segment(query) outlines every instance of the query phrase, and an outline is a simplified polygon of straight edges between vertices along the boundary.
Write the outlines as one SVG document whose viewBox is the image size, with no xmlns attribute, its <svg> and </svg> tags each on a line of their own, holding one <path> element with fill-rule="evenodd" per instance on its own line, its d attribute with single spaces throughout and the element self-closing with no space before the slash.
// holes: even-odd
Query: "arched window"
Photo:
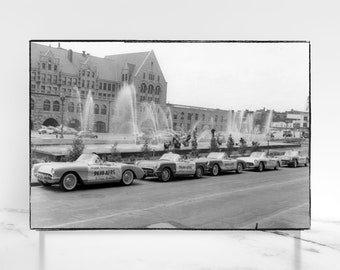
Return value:
<svg viewBox="0 0 340 270">
<path fill-rule="evenodd" d="M 142 83 L 141 86 L 141 93 L 146 93 L 146 91 L 147 87 L 145 83 Z"/>
<path fill-rule="evenodd" d="M 68 105 L 68 111 L 70 112 L 74 112 L 74 103 L 72 102 L 71 101 Z"/>
<path fill-rule="evenodd" d="M 33 110 L 34 110 L 34 107 L 35 103 L 33 99 L 31 97 L 30 102 L 30 109 Z"/>
<path fill-rule="evenodd" d="M 49 100 L 45 100 L 43 104 L 43 110 L 46 111 L 50 111 L 50 107 L 51 105 Z"/>
<path fill-rule="evenodd" d="M 54 101 L 53 104 L 53 111 L 59 111 L 60 109 L 60 102 L 58 101 Z"/>
<path fill-rule="evenodd" d="M 107 111 L 107 109 L 106 105 L 102 105 L 101 110 L 101 114 L 106 115 Z"/>
<path fill-rule="evenodd" d="M 77 112 L 80 113 L 83 111 L 83 107 L 82 103 L 78 103 L 77 106 Z"/>
<path fill-rule="evenodd" d="M 159 87 L 161 86 L 156 86 L 155 93 L 156 95 L 160 95 L 161 88 Z"/>
<path fill-rule="evenodd" d="M 97 104 L 95 104 L 94 108 L 94 112 L 95 114 L 99 114 L 99 105 Z"/>
<path fill-rule="evenodd" d="M 149 85 L 148 90 L 148 94 L 153 94 L 154 87 L 152 86 L 154 85 Z"/>
</svg>

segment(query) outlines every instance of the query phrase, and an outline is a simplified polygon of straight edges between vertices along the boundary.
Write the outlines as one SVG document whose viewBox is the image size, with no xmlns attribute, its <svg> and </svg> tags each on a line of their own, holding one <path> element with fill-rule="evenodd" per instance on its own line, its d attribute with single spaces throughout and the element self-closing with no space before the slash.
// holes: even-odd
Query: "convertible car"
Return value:
<svg viewBox="0 0 340 270">
<path fill-rule="evenodd" d="M 251 168 L 256 169 L 260 172 L 261 172 L 265 169 L 274 169 L 276 170 L 281 166 L 280 159 L 273 157 L 268 156 L 266 152 L 254 152 L 248 157 L 240 157 L 236 159 L 246 163 L 247 168 Z"/>
<path fill-rule="evenodd" d="M 200 179 L 207 170 L 207 161 L 200 161 L 186 160 L 182 158 L 179 154 L 171 153 L 162 154 L 161 159 L 152 161 L 148 160 L 137 161 L 135 164 L 143 169 L 145 173 L 145 176 L 154 176 L 158 177 L 161 181 L 166 182 L 170 180 L 174 177 L 181 176 L 193 176 Z"/>
<path fill-rule="evenodd" d="M 306 166 L 308 166 L 309 162 L 309 158 L 307 156 L 301 155 L 302 154 L 298 151 L 294 150 L 287 150 L 283 156 L 276 156 L 281 160 L 281 164 L 284 165 L 293 166 L 294 168 L 301 165 Z"/>
<path fill-rule="evenodd" d="M 119 181 L 124 185 L 131 185 L 135 179 L 141 179 L 144 177 L 144 173 L 142 169 L 134 165 L 110 162 L 104 162 L 95 154 L 82 154 L 75 162 L 65 162 L 43 163 L 35 164 L 32 169 L 33 170 L 33 174 L 41 184 L 48 186 L 54 184 L 59 184 L 66 191 L 74 190 L 78 184 L 93 184 Z"/>
<path fill-rule="evenodd" d="M 210 152 L 206 158 L 200 158 L 195 160 L 198 161 L 206 161 L 208 166 L 208 171 L 209 171 L 211 175 L 215 176 L 219 174 L 221 172 L 230 171 L 234 171 L 237 173 L 241 173 L 243 169 L 247 168 L 246 167 L 246 163 L 244 161 L 231 158 L 228 157 L 226 153 L 222 152 Z"/>
</svg>

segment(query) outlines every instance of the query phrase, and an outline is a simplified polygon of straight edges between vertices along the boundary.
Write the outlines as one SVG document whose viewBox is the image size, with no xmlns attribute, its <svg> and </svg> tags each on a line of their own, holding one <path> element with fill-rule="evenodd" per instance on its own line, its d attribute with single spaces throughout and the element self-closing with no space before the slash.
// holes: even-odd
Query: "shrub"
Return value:
<svg viewBox="0 0 340 270">
<path fill-rule="evenodd" d="M 117 147 L 118 143 L 116 141 L 113 146 L 111 148 L 111 156 L 110 161 L 117 162 L 121 162 L 122 159 L 121 154 L 118 150 Z"/>
<path fill-rule="evenodd" d="M 65 158 L 67 162 L 68 161 L 74 161 L 82 154 L 85 147 L 84 143 L 83 142 L 82 138 L 78 137 L 74 138 L 72 146 L 72 147 L 68 152 L 68 153 Z"/>
<path fill-rule="evenodd" d="M 149 146 L 149 140 L 150 139 L 146 138 L 144 139 L 144 143 L 141 149 L 141 150 L 143 154 L 144 159 L 149 159 L 150 157 L 151 148 Z"/>
<path fill-rule="evenodd" d="M 231 156 L 234 145 L 235 144 L 231 134 L 230 134 L 228 138 L 227 143 L 226 152 L 228 156 Z"/>
<path fill-rule="evenodd" d="M 241 155 L 246 153 L 247 149 L 247 143 L 242 137 L 239 142 L 239 147 L 238 151 L 240 155 L 241 153 Z"/>
<path fill-rule="evenodd" d="M 252 141 L 251 153 L 254 152 L 258 151 L 259 149 L 260 143 L 258 142 Z"/>
</svg>

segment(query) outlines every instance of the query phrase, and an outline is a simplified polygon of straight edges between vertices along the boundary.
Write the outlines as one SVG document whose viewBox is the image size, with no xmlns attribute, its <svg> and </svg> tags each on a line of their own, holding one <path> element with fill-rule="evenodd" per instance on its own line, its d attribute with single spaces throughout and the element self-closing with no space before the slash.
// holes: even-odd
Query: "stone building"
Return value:
<svg viewBox="0 0 340 270">
<path fill-rule="evenodd" d="M 35 43 L 31 43 L 31 68 L 30 87 L 31 129 L 39 129 L 41 125 L 50 126 L 57 126 L 61 124 L 62 112 L 64 117 L 63 121 L 64 125 L 79 129 L 87 102 L 90 96 L 93 103 L 93 111 L 89 112 L 93 125 L 93 130 L 97 132 L 107 132 L 111 130 L 110 124 L 114 111 L 112 107 L 122 86 L 126 83 L 135 85 L 138 104 L 145 102 L 152 102 L 164 106 L 166 102 L 167 84 L 153 51 L 107 56 L 103 58 L 92 56 L 84 51 L 80 53 L 65 49 L 60 47 L 56 48 Z M 65 96 L 64 102 L 60 96 Z"/>
</svg>

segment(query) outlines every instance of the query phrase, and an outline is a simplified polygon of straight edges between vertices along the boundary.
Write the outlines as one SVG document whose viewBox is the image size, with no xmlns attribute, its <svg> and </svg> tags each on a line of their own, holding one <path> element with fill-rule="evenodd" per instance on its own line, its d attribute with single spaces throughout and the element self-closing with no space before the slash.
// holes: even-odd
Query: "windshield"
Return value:
<svg viewBox="0 0 340 270">
<path fill-rule="evenodd" d="M 161 160 L 166 160 L 175 162 L 179 160 L 180 158 L 181 157 L 177 154 L 173 154 L 167 153 L 168 154 L 163 154 L 160 159 Z"/>
<path fill-rule="evenodd" d="M 90 164 L 99 164 L 100 162 L 100 157 L 95 154 L 83 154 L 75 161 L 78 162 L 86 162 Z"/>
<path fill-rule="evenodd" d="M 250 157 L 258 158 L 265 157 L 265 153 L 263 152 L 253 152 Z"/>
<path fill-rule="evenodd" d="M 225 153 L 221 152 L 223 153 L 219 152 L 211 152 L 207 157 L 207 158 L 216 159 L 222 159 L 226 158 L 225 155 Z"/>
<path fill-rule="evenodd" d="M 293 150 L 289 150 L 285 152 L 285 156 L 297 156 L 298 154 L 298 152 Z"/>
</svg>

